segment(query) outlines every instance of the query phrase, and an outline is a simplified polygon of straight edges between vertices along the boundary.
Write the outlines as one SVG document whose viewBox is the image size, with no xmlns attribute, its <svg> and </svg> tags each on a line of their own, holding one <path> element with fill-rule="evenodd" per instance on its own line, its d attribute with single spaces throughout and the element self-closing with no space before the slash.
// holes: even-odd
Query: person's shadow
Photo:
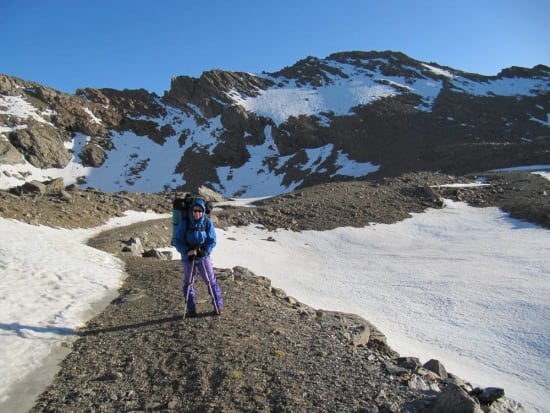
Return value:
<svg viewBox="0 0 550 413">
<path fill-rule="evenodd" d="M 24 330 L 28 330 L 39 333 L 51 334 L 64 335 L 77 335 L 76 330 L 71 328 L 57 327 L 45 327 L 25 325 L 18 322 L 12 323 L 0 323 L 0 330 L 9 331 L 13 331 L 18 335 L 24 337 L 25 335 Z"/>
<path fill-rule="evenodd" d="M 182 315 L 176 315 L 153 320 L 147 320 L 142 322 L 131 324 L 101 328 L 85 328 L 77 329 L 61 327 L 46 327 L 26 325 L 18 322 L 10 323 L 0 323 L 0 330 L 11 331 L 22 337 L 26 336 L 24 330 L 29 330 L 33 332 L 47 334 L 53 334 L 63 336 L 71 336 L 82 337 L 126 330 L 131 329 L 136 329 L 149 326 L 158 325 L 166 323 L 170 323 L 182 320 Z"/>
</svg>

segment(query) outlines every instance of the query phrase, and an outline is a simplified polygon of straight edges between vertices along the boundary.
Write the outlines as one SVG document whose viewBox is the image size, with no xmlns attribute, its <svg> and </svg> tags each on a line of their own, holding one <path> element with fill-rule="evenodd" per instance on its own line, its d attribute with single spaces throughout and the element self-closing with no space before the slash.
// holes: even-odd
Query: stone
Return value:
<svg viewBox="0 0 550 413">
<path fill-rule="evenodd" d="M 351 344 L 355 346 L 366 346 L 370 339 L 370 328 L 365 325 L 359 325 L 351 327 Z"/>
<path fill-rule="evenodd" d="M 412 371 L 416 371 L 417 368 L 421 366 L 420 360 L 416 357 L 399 357 L 396 361 L 398 366 Z"/>
<path fill-rule="evenodd" d="M 432 407 L 432 413 L 484 413 L 476 399 L 471 397 L 460 387 L 450 383 L 437 397 Z"/>
<path fill-rule="evenodd" d="M 62 193 L 60 192 L 64 190 L 64 182 L 63 178 L 55 178 L 55 179 L 45 182 L 46 188 L 48 194 L 57 194 Z"/>
<path fill-rule="evenodd" d="M 104 162 L 106 158 L 105 150 L 97 145 L 88 143 L 81 150 L 79 155 L 82 161 L 82 165 L 86 167 L 88 166 L 93 167 L 100 167 Z"/>
<path fill-rule="evenodd" d="M 435 359 L 430 359 L 430 360 L 425 363 L 424 363 L 423 367 L 426 369 L 435 373 L 444 380 L 448 378 L 448 374 L 445 368 L 442 363 Z"/>
<path fill-rule="evenodd" d="M 404 374 L 409 373 L 409 370 L 398 366 L 392 362 L 388 361 L 385 361 L 384 364 L 386 369 L 390 374 L 399 376 L 400 375 Z"/>
<path fill-rule="evenodd" d="M 272 287 L 271 286 L 271 290 L 272 294 L 279 298 L 286 298 L 287 294 L 286 293 L 283 289 Z"/>
<path fill-rule="evenodd" d="M 31 181 L 26 183 L 20 187 L 21 191 L 21 193 L 36 193 L 42 195 L 46 194 L 47 190 L 47 188 L 45 184 L 41 182 L 34 180 Z"/>
<path fill-rule="evenodd" d="M 129 253 L 129 255 L 136 256 L 142 256 L 144 252 L 144 248 L 143 247 L 140 239 L 138 238 L 131 238 L 131 239 L 126 242 L 125 241 L 125 245 L 122 249 L 122 252 Z"/>
<path fill-rule="evenodd" d="M 155 249 L 149 249 L 142 254 L 143 257 L 148 258 L 155 258 L 161 260 L 167 260 L 168 256 L 164 253 Z M 170 255 L 170 259 L 171 257 L 171 253 L 169 253 Z"/>
<path fill-rule="evenodd" d="M 479 400 L 481 404 L 489 404 L 505 396 L 504 389 L 495 387 L 488 387 L 483 389 L 477 388 L 473 389 L 469 394 L 475 397 Z"/>
</svg>

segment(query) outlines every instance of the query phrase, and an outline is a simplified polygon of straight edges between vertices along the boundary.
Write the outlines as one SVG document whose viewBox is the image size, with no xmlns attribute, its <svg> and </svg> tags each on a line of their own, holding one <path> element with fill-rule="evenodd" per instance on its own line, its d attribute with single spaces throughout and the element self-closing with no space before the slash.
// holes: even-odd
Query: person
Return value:
<svg viewBox="0 0 550 413">
<path fill-rule="evenodd" d="M 196 197 L 191 200 L 188 210 L 183 213 L 188 217 L 183 216 L 181 221 L 176 230 L 174 240 L 176 248 L 181 255 L 183 271 L 183 294 L 186 301 L 186 312 L 189 317 L 197 317 L 194 283 L 195 279 L 194 273 L 198 272 L 203 280 L 208 286 L 208 291 L 211 297 L 215 314 L 220 315 L 223 306 L 221 290 L 214 272 L 210 256 L 216 244 L 216 235 L 213 223 L 205 213 L 206 203 L 204 199 Z"/>
</svg>

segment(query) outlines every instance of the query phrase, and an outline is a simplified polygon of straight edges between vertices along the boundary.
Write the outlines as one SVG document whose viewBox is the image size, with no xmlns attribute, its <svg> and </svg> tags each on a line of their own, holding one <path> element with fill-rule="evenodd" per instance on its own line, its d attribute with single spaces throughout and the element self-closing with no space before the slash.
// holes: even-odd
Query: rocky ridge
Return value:
<svg viewBox="0 0 550 413">
<path fill-rule="evenodd" d="M 550 69 L 542 64 L 531 68 L 509 68 L 494 76 L 483 76 L 418 61 L 398 52 L 338 52 L 323 59 L 309 57 L 277 72 L 254 75 L 248 73 L 213 70 L 205 72 L 198 78 L 179 76 L 173 78 L 170 89 L 161 97 L 142 89 L 126 90 L 82 88 L 71 95 L 28 81 L 0 74 L 0 121 L 8 130 L 0 141 L 0 164 L 17 163 L 24 159 L 37 168 L 63 168 L 73 157 L 85 167 L 102 168 L 112 152 L 118 149 L 114 143 L 116 135 L 128 132 L 128 139 L 146 138 L 158 145 L 164 145 L 169 138 L 176 138 L 181 152 L 174 164 L 166 165 L 170 176 L 155 191 L 170 189 L 189 191 L 204 184 L 214 188 L 226 181 L 218 176 L 218 168 L 238 169 L 250 161 L 260 166 L 256 173 L 280 176 L 285 187 L 295 184 L 302 188 L 322 183 L 354 179 L 340 172 L 342 155 L 353 161 L 381 166 L 375 173 L 363 171 L 363 179 L 398 176 L 411 171 L 430 170 L 459 175 L 514 165 L 542 164 L 547 161 L 550 142 L 547 122 Z M 331 110 L 319 113 L 293 115 L 279 122 L 276 113 L 248 110 L 243 102 L 264 92 L 294 90 L 299 98 L 290 104 L 301 105 L 306 97 L 298 91 L 345 85 L 354 75 L 360 82 L 373 83 L 370 87 L 391 88 L 390 95 L 352 107 L 349 113 L 339 115 Z M 136 150 L 118 177 L 125 189 L 139 181 L 150 166 L 149 155 Z M 514 94 L 493 91 L 479 94 L 471 90 L 501 81 L 517 85 L 528 81 L 531 86 Z M 416 82 L 437 85 L 437 95 L 429 103 L 414 86 Z M 35 109 L 33 115 L 22 118 L 8 108 L 16 100 Z M 239 196 L 255 179 L 239 188 L 227 189 L 227 196 Z M 76 135 L 86 138 L 82 147 L 68 149 Z M 265 154 L 257 154 L 257 148 L 262 145 L 269 147 Z M 87 178 L 82 175 L 78 184 L 85 188 Z M 285 157 L 285 164 L 279 164 L 280 157 Z"/>
<path fill-rule="evenodd" d="M 517 172 L 485 173 L 479 176 L 454 176 L 440 173 L 422 172 L 405 174 L 398 177 L 375 180 L 323 184 L 257 201 L 254 208 L 225 206 L 223 202 L 218 202 L 213 217 L 218 227 L 246 225 L 250 223 L 260 223 L 268 229 L 281 228 L 295 230 L 327 230 L 342 226 L 362 227 L 372 222 L 392 223 L 408 218 L 412 212 L 421 212 L 428 208 L 439 208 L 443 206 L 443 198 L 466 202 L 474 206 L 483 207 L 495 206 L 501 208 L 513 217 L 535 223 L 550 229 L 550 186 L 547 179 L 533 173 Z M 65 187 L 61 178 L 45 182 L 31 182 L 7 191 L 0 191 L 0 216 L 19 220 L 32 224 L 66 228 L 91 227 L 103 224 L 111 217 L 122 216 L 126 210 L 149 211 L 160 213 L 170 213 L 173 199 L 178 193 L 174 192 L 154 193 L 137 193 L 133 192 L 105 193 L 93 188 L 82 190 L 73 185 Z M 473 184 L 482 179 L 483 186 L 461 186 L 457 184 Z"/>
<path fill-rule="evenodd" d="M 400 356 L 387 346 L 383 334 L 367 321 L 350 314 L 340 314 L 307 307 L 275 286 L 259 274 L 252 274 L 244 268 L 217 269 L 227 306 L 221 318 L 209 316 L 210 304 L 204 301 L 199 303 L 200 318 L 182 321 L 181 270 L 178 262 L 146 258 L 123 252 L 129 240 L 139 238 L 146 251 L 169 245 L 170 219 L 161 219 L 106 232 L 91 240 L 90 244 L 119 256 L 125 261 L 128 276 L 118 298 L 81 330 L 53 383 L 39 398 L 33 411 L 167 411 L 220 412 L 262 411 L 417 412 L 449 412 L 450 405 L 474 412 L 524 411 L 514 402 L 502 397 L 504 391 L 498 388 L 476 389 L 448 372 L 436 360 L 422 366 L 412 355 Z M 515 216 L 550 228 L 549 194 L 550 182 L 536 175 L 516 172 L 487 175 L 488 186 L 467 188 L 448 187 L 444 185 L 471 181 L 474 177 L 458 177 L 441 174 L 417 173 L 377 182 L 355 182 L 320 186 L 264 200 L 255 208 L 229 208 L 220 203 L 212 215 L 218 226 L 245 225 L 251 222 L 263 223 L 266 228 L 327 229 L 345 225 L 367 225 L 371 222 L 395 222 L 407 218 L 409 213 L 442 206 L 442 197 L 465 201 L 478 206 L 500 206 Z M 95 190 L 81 191 L 74 188 L 63 188 L 61 182 L 49 182 L 1 192 L 0 216 L 39 224 L 67 227 L 95 226 L 126 209 L 151 210 L 169 213 L 172 194 L 105 194 Z M 80 215 L 61 217 L 78 210 Z"/>
</svg>

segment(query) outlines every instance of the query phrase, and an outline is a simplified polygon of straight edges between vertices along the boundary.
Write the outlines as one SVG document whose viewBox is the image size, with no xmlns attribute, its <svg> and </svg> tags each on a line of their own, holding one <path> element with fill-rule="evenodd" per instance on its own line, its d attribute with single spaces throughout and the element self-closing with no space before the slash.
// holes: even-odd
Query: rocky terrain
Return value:
<svg viewBox="0 0 550 413">
<path fill-rule="evenodd" d="M 366 320 L 350 314 L 335 313 L 307 307 L 299 302 L 299 297 L 289 297 L 260 274 L 251 274 L 246 268 L 216 269 L 224 293 L 225 307 L 222 317 L 211 316 L 211 305 L 205 300 L 198 303 L 199 318 L 182 320 L 181 271 L 179 262 L 128 255 L 122 252 L 130 238 L 140 238 L 146 250 L 168 245 L 171 233 L 169 218 L 103 232 L 89 243 L 124 259 L 128 276 L 118 298 L 81 330 L 53 383 L 37 400 L 32 412 L 119 412 L 142 411 L 184 412 L 376 412 L 524 411 L 513 401 L 502 397 L 505 391 L 497 388 L 477 389 L 449 373 L 434 359 L 422 367 L 414 355 L 397 355 L 385 342 L 384 335 Z M 415 173 L 373 181 L 326 184 L 260 201 L 256 208 L 235 208 L 219 203 L 212 216 L 219 227 L 260 222 L 268 229 L 278 228 L 323 230 L 344 225 L 363 226 L 373 222 L 391 223 L 407 218 L 410 213 L 443 206 L 442 198 L 461 200 L 480 207 L 499 206 L 516 217 L 550 228 L 550 182 L 540 176 L 524 172 L 485 174 L 487 186 L 464 188 L 443 185 L 472 182 L 475 177 L 459 177 L 433 173 Z M 82 191 L 72 187 L 66 188 L 58 182 L 27 184 L 10 192 L 0 191 L 0 215 L 39 225 L 66 227 L 86 227 L 98 225 L 128 209 L 170 212 L 172 194 L 102 193 L 93 189 Z M 199 291 L 199 297 L 207 297 L 206 291 Z"/>
<path fill-rule="evenodd" d="M 497 206 L 510 213 L 514 218 L 526 220 L 550 229 L 550 186 L 547 180 L 538 175 L 527 172 L 488 173 L 478 176 L 455 176 L 438 173 L 420 172 L 405 174 L 395 178 L 322 184 L 255 202 L 256 208 L 238 207 L 227 207 L 222 203 L 217 203 L 212 217 L 218 227 L 246 225 L 250 223 L 260 223 L 269 229 L 282 228 L 300 231 L 310 229 L 325 230 L 343 226 L 363 227 L 371 222 L 392 223 L 408 218 L 411 212 L 421 212 L 428 208 L 439 208 L 443 206 L 442 198 L 467 202 L 472 205 L 482 207 Z M 64 187 L 61 178 L 46 183 L 34 182 L 6 191 L 0 191 L 0 216 L 17 219 L 31 224 L 69 228 L 98 226 L 104 223 L 111 217 L 123 215 L 126 210 L 147 211 L 166 213 L 171 212 L 172 199 L 179 193 L 104 193 L 92 188 L 80 190 L 74 185 Z M 455 185 L 475 183 L 478 179 L 483 179 L 485 186 L 459 187 Z"/>
</svg>

